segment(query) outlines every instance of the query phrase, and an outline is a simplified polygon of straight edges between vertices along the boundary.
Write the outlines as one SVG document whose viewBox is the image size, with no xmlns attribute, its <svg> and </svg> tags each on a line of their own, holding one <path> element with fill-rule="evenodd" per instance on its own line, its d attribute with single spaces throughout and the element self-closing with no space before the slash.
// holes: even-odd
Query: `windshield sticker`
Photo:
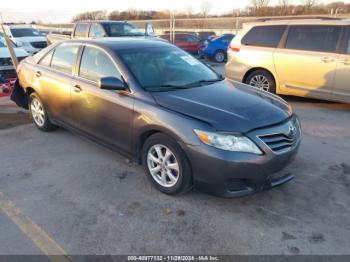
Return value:
<svg viewBox="0 0 350 262">
<path fill-rule="evenodd" d="M 190 65 L 193 66 L 200 64 L 200 62 L 191 56 L 181 56 L 180 58 L 182 59 Z"/>
</svg>

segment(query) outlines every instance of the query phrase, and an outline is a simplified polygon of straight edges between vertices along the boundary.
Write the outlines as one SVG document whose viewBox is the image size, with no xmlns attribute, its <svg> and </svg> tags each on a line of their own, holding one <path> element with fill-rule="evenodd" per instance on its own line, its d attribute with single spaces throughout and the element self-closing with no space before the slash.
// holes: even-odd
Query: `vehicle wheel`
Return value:
<svg viewBox="0 0 350 262">
<path fill-rule="evenodd" d="M 148 138 L 145 143 L 142 150 L 142 160 L 145 171 L 154 186 L 163 193 L 171 195 L 182 193 L 191 189 L 192 185 L 192 175 L 190 165 L 185 155 L 185 154 L 175 140 L 161 133 L 156 133 Z"/>
<path fill-rule="evenodd" d="M 275 94 L 276 92 L 276 86 L 275 81 L 273 77 L 270 73 L 265 70 L 256 70 L 249 74 L 246 80 L 246 84 L 250 85 L 264 91 L 270 92 Z"/>
<path fill-rule="evenodd" d="M 46 131 L 51 131 L 57 128 L 57 126 L 53 125 L 50 120 L 44 107 L 42 102 L 38 96 L 34 93 L 30 94 L 29 105 L 30 114 L 33 120 L 33 121 L 39 130 Z"/>
<path fill-rule="evenodd" d="M 214 55 L 213 59 L 214 59 L 215 62 L 219 63 L 223 63 L 227 58 L 226 59 L 227 55 L 224 51 L 220 50 L 218 50 Z"/>
</svg>

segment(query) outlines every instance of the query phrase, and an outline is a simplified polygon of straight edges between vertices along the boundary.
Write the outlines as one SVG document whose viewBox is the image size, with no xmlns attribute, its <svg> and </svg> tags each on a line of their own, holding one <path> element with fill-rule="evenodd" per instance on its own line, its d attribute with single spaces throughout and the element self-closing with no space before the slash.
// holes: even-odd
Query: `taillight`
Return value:
<svg viewBox="0 0 350 262">
<path fill-rule="evenodd" d="M 236 47 L 234 47 L 234 46 L 230 44 L 228 50 L 229 48 L 229 51 L 235 52 L 239 52 L 240 50 L 240 48 Z"/>
</svg>

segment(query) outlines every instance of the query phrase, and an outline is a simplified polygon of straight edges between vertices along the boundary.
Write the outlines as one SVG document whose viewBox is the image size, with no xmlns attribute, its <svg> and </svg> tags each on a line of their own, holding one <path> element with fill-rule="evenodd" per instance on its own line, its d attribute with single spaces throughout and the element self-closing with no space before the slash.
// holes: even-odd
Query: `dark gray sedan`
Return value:
<svg viewBox="0 0 350 262">
<path fill-rule="evenodd" d="M 143 165 L 150 180 L 157 189 L 168 194 L 176 194 L 187 191 L 193 187 L 216 195 L 229 197 L 246 195 L 279 185 L 291 180 L 292 176 L 279 176 L 273 175 L 294 159 L 301 141 L 301 132 L 299 120 L 285 101 L 278 97 L 241 84 L 226 80 L 202 63 L 187 53 L 168 43 L 142 39 L 120 39 L 106 38 L 97 40 L 73 40 L 52 45 L 34 56 L 23 61 L 18 68 L 19 85 L 25 92 L 24 107 L 28 107 L 35 124 L 41 131 L 50 131 L 60 126 L 76 131 L 123 154 L 130 159 Z"/>
</svg>

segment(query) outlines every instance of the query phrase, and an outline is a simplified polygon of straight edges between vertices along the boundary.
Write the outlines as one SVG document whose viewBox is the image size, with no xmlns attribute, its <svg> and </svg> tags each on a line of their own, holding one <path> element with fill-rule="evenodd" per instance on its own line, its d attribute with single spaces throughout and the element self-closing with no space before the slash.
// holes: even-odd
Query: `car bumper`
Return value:
<svg viewBox="0 0 350 262">
<path fill-rule="evenodd" d="M 288 182 L 293 179 L 293 175 L 289 174 L 280 175 L 275 173 L 284 168 L 294 160 L 298 151 L 301 141 L 301 133 L 300 136 L 291 148 L 281 153 L 275 153 L 268 149 L 264 143 L 255 141 L 257 145 L 261 148 L 264 153 L 259 155 L 249 153 L 231 152 L 218 149 L 204 144 L 195 146 L 191 145 L 187 145 L 186 152 L 191 161 L 194 180 L 194 187 L 199 190 L 207 193 L 222 197 L 234 197 L 243 196 L 255 193 L 274 187 L 281 185 Z M 253 140 L 255 140 L 250 137 L 257 134 L 247 135 Z"/>
</svg>

